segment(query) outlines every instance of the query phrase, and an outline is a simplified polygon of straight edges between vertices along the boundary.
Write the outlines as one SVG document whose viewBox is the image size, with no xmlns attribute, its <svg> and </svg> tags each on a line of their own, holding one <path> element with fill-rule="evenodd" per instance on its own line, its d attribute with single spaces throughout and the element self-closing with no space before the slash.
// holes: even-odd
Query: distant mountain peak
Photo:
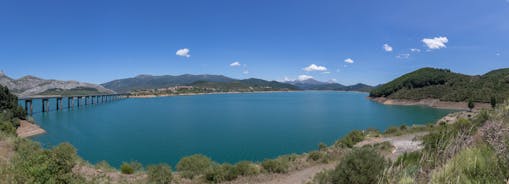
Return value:
<svg viewBox="0 0 509 184">
<path fill-rule="evenodd" d="M 25 76 L 24 76 L 18 79 L 19 80 L 42 80 L 42 79 L 31 75 L 27 75 Z"/>
<path fill-rule="evenodd" d="M 146 74 L 141 74 L 134 77 L 137 78 L 143 78 L 152 77 L 152 75 Z"/>
</svg>

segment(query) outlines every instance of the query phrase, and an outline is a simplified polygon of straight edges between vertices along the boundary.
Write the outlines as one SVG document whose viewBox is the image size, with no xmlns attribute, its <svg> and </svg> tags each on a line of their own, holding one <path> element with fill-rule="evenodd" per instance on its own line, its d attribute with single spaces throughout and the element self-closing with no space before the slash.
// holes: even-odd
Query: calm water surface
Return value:
<svg viewBox="0 0 509 184">
<path fill-rule="evenodd" d="M 141 99 L 127 99 L 63 112 L 37 113 L 33 118 L 49 133 L 33 138 L 48 148 L 63 142 L 71 142 L 78 150 L 78 154 L 92 163 L 104 160 L 117 167 L 124 161 L 136 160 L 144 164 L 149 164 L 165 162 L 174 165 L 181 157 L 197 153 L 205 154 L 216 161 L 233 163 L 242 160 L 258 161 L 283 154 L 304 152 L 316 149 L 320 142 L 330 144 L 350 131 L 356 129 L 376 128 L 382 130 L 390 126 L 418 124 L 432 122 L 452 111 L 415 106 L 386 106 L 367 100 L 367 93 L 339 92 L 308 92 L 228 94 L 168 97 Z"/>
</svg>

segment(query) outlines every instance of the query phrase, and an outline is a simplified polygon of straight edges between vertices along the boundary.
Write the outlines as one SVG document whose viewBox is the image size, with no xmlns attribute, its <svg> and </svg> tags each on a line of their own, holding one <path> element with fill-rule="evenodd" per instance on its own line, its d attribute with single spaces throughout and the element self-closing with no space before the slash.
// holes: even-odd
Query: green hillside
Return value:
<svg viewBox="0 0 509 184">
<path fill-rule="evenodd" d="M 411 99 L 416 100 L 430 98 L 439 99 L 443 101 L 466 101 L 470 99 L 477 102 L 489 102 L 492 97 L 496 98 L 499 102 L 509 98 L 509 68 L 495 70 L 480 76 L 471 76 L 452 72 L 446 69 L 423 68 L 404 75 L 390 82 L 373 89 L 370 93 L 370 97 L 385 97 L 395 99 Z"/>
</svg>

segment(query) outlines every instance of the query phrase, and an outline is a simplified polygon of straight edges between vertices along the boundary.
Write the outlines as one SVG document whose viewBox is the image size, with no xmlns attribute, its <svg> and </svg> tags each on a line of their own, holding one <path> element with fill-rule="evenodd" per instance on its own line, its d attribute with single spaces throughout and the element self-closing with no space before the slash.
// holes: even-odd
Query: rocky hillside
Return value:
<svg viewBox="0 0 509 184">
<path fill-rule="evenodd" d="M 94 84 L 75 81 L 70 81 L 48 80 L 32 76 L 25 76 L 18 79 L 13 79 L 9 77 L 2 73 L 0 73 L 0 85 L 6 86 L 8 88 L 15 94 L 20 97 L 39 95 L 59 95 L 64 94 L 68 95 L 77 94 L 108 94 L 115 93 L 114 91 L 105 88 L 99 85 Z"/>
</svg>

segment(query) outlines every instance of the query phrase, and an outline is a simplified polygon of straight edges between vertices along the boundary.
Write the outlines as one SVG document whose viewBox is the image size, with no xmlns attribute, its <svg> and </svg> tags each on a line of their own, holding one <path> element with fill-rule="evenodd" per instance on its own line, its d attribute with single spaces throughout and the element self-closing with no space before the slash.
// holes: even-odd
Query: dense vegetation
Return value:
<svg viewBox="0 0 509 184">
<path fill-rule="evenodd" d="M 416 100 L 430 98 L 439 99 L 445 101 L 465 101 L 472 100 L 476 102 L 484 102 L 488 103 L 495 99 L 495 101 L 503 101 L 509 97 L 509 69 L 500 69 L 492 71 L 480 76 L 471 76 L 455 73 L 445 69 L 423 68 L 404 75 L 390 82 L 373 89 L 370 93 L 370 97 L 384 97 L 396 99 L 409 99 Z"/>
<path fill-rule="evenodd" d="M 26 114 L 23 108 L 19 106 L 18 105 L 18 100 L 16 96 L 10 93 L 8 88 L 0 85 L 0 130 L 9 134 L 14 134 L 19 124 L 18 120 L 21 119 L 25 119 Z"/>
</svg>

